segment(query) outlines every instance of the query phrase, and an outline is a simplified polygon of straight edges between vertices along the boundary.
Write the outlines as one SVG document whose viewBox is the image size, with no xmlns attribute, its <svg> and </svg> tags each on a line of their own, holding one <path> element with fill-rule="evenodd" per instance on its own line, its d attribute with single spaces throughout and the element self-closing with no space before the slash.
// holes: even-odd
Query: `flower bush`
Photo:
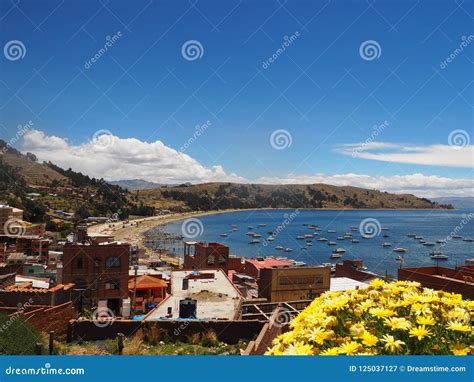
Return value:
<svg viewBox="0 0 474 382">
<path fill-rule="evenodd" d="M 474 354 L 474 334 L 471 320 L 474 315 L 474 301 L 463 300 L 461 295 L 421 287 L 419 283 L 402 281 L 388 283 L 378 279 L 371 282 L 370 286 L 366 289 L 332 292 L 326 292 L 317 298 L 291 322 L 289 331 L 276 338 L 266 354 L 273 355 L 418 355 L 424 354 L 437 355 L 465 355 Z"/>
</svg>

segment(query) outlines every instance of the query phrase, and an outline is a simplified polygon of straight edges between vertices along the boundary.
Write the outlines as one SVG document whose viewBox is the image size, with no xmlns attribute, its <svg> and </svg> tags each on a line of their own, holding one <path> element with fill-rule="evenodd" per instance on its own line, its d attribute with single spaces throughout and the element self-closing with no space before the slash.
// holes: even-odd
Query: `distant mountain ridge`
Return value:
<svg viewBox="0 0 474 382">
<path fill-rule="evenodd" d="M 441 204 L 450 204 L 454 206 L 454 208 L 474 208 L 474 197 L 451 197 L 447 197 L 431 198 L 431 200 Z"/>
<path fill-rule="evenodd" d="M 159 188 L 165 186 L 175 186 L 176 184 L 172 185 L 156 183 L 147 181 L 142 179 L 132 179 L 128 180 L 108 181 L 109 184 L 120 186 L 122 188 L 132 191 L 143 189 L 148 189 Z"/>
</svg>

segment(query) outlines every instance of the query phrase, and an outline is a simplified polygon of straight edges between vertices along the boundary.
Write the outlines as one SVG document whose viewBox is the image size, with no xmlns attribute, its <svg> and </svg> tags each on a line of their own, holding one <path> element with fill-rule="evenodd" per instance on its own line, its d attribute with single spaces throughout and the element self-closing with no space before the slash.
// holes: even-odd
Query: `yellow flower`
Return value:
<svg viewBox="0 0 474 382">
<path fill-rule="evenodd" d="M 372 286 L 378 288 L 376 287 L 381 287 L 385 285 L 385 281 L 381 279 L 375 279 L 369 284 Z"/>
<path fill-rule="evenodd" d="M 327 332 L 323 329 L 319 327 L 316 327 L 309 332 L 309 338 L 314 342 L 320 345 L 322 345 L 326 339 L 328 335 L 328 332 Z"/>
<path fill-rule="evenodd" d="M 350 332 L 352 336 L 357 337 L 361 337 L 365 331 L 365 328 L 363 323 L 359 323 L 352 325 L 350 328 Z"/>
<path fill-rule="evenodd" d="M 469 354 L 470 351 L 468 347 L 464 345 L 458 343 L 450 347 L 451 352 L 452 350 L 453 355 L 459 356 L 463 356 Z"/>
<path fill-rule="evenodd" d="M 404 318 L 392 317 L 393 318 L 389 318 L 385 319 L 385 325 L 389 326 L 392 330 L 407 330 L 411 328 L 411 323 Z"/>
<path fill-rule="evenodd" d="M 373 308 L 369 310 L 369 313 L 376 317 L 381 318 L 389 317 L 395 315 L 395 312 L 392 310 L 379 307 L 381 308 Z"/>
<path fill-rule="evenodd" d="M 339 348 L 337 347 L 331 347 L 333 348 L 329 348 L 321 352 L 320 355 L 326 355 L 324 356 L 334 355 L 338 355 L 339 353 Z"/>
<path fill-rule="evenodd" d="M 284 354 L 289 355 L 311 355 L 313 354 L 311 345 L 302 343 L 303 342 L 297 342 L 293 344 L 292 344 L 288 347 L 284 353 Z"/>
<path fill-rule="evenodd" d="M 378 342 L 378 338 L 374 335 L 371 334 L 367 332 L 363 332 L 365 333 L 362 336 L 362 343 L 366 346 L 370 347 L 375 346 Z"/>
<path fill-rule="evenodd" d="M 418 316 L 416 320 L 417 323 L 421 325 L 435 325 L 435 321 L 433 317 L 429 316 Z"/>
<path fill-rule="evenodd" d="M 402 346 L 406 344 L 403 341 L 399 340 L 395 340 L 395 338 L 391 335 L 384 335 L 380 341 L 385 342 L 384 348 L 392 353 L 395 353 L 401 350 Z"/>
<path fill-rule="evenodd" d="M 415 337 L 419 340 L 421 340 L 425 337 L 429 337 L 431 334 L 430 330 L 425 328 L 427 327 L 424 325 L 423 325 L 413 328 L 409 331 L 410 337 Z"/>
<path fill-rule="evenodd" d="M 449 330 L 463 332 L 469 332 L 471 331 L 471 327 L 455 321 L 450 321 L 446 327 Z"/>
<path fill-rule="evenodd" d="M 359 343 L 352 341 L 344 343 L 339 347 L 339 349 L 340 354 L 354 355 L 355 354 L 360 350 L 361 346 Z"/>
</svg>

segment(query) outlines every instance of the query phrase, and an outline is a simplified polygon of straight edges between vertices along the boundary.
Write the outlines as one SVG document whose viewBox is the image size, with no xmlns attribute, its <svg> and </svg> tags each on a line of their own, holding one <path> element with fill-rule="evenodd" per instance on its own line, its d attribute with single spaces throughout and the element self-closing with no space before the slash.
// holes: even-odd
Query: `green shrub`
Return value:
<svg viewBox="0 0 474 382">
<path fill-rule="evenodd" d="M 18 316 L 8 317 L 6 314 L 0 313 L 0 354 L 9 355 L 23 355 L 34 354 L 35 350 L 35 344 L 42 341 L 42 337 L 39 331 L 27 322 L 26 322 L 22 316 Z"/>
</svg>

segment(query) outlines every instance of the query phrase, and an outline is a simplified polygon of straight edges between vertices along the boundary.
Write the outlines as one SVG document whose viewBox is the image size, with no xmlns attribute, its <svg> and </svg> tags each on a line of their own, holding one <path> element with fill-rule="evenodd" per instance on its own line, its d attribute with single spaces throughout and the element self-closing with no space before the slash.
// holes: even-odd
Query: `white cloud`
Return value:
<svg viewBox="0 0 474 382">
<path fill-rule="evenodd" d="M 337 152 L 359 158 L 389 162 L 425 165 L 453 167 L 470 168 L 474 168 L 474 145 L 457 146 L 455 145 L 441 145 L 441 144 L 426 146 L 406 146 L 382 142 L 366 142 L 354 144 L 344 145 L 337 147 Z"/>
<path fill-rule="evenodd" d="M 76 171 L 80 171 L 90 176 L 109 180 L 140 179 L 160 183 L 175 183 L 190 182 L 194 183 L 211 182 L 227 182 L 281 184 L 301 184 L 324 183 L 342 186 L 353 186 L 398 193 L 411 193 L 421 197 L 450 196 L 472 196 L 474 192 L 474 179 L 457 179 L 419 174 L 386 176 L 372 176 L 352 173 L 329 175 L 320 173 L 312 174 L 288 174 L 277 177 L 262 177 L 250 180 L 233 173 L 227 173 L 220 164 L 207 168 L 188 155 L 175 150 L 159 141 L 149 143 L 133 138 L 121 138 L 111 135 L 102 135 L 80 145 L 73 145 L 68 140 L 55 136 L 49 136 L 39 130 L 31 130 L 24 136 L 23 149 L 35 153 L 40 160 L 50 161 L 64 168 L 71 168 Z M 372 148 L 398 148 L 399 146 L 386 143 L 374 143 Z"/>
<path fill-rule="evenodd" d="M 226 173 L 220 164 L 207 168 L 188 155 L 175 150 L 158 141 L 149 143 L 133 138 L 124 139 L 111 135 L 101 135 L 88 142 L 78 145 L 72 145 L 65 139 L 55 136 L 48 136 L 41 131 L 32 130 L 24 135 L 23 149 L 36 154 L 39 159 L 52 162 L 62 167 L 82 172 L 92 177 L 115 180 L 141 178 L 153 182 L 164 183 L 230 181 L 239 182 L 246 180 L 232 173 Z"/>
</svg>

